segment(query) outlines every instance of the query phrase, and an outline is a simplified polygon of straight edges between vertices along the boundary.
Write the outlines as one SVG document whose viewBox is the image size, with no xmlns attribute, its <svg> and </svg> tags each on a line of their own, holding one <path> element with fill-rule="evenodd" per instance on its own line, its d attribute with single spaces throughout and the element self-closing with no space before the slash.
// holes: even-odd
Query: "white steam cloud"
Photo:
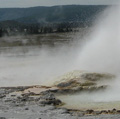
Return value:
<svg viewBox="0 0 120 119">
<path fill-rule="evenodd" d="M 93 28 L 93 33 L 88 37 L 87 37 L 90 41 L 91 42 L 87 43 L 85 47 L 83 48 L 81 53 L 80 53 L 77 66 L 81 69 L 98 72 L 106 72 L 114 74 L 120 74 L 120 37 L 120 8 L 117 6 L 109 8 L 106 10 L 105 10 L 103 14 L 98 17 L 94 27 Z"/>
</svg>

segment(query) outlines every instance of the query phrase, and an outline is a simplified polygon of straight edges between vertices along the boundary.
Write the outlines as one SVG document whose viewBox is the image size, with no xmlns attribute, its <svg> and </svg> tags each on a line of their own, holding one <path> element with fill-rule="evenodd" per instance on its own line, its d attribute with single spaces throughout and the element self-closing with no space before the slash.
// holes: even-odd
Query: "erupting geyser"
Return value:
<svg viewBox="0 0 120 119">
<path fill-rule="evenodd" d="M 80 69 L 90 71 L 88 72 L 110 73 L 115 75 L 117 77 L 111 82 L 109 79 L 108 82 L 109 86 L 110 84 L 110 88 L 109 88 L 105 91 L 90 93 L 86 93 L 80 94 L 82 93 L 75 95 L 62 97 L 67 104 L 69 103 L 71 106 L 75 107 L 75 104 L 77 107 L 81 107 L 84 109 L 85 107 L 90 108 L 97 109 L 102 108 L 100 109 L 105 109 L 120 108 L 117 106 L 120 102 L 120 94 L 119 96 L 120 86 L 120 6 L 114 6 L 107 8 L 97 19 L 94 26 L 93 27 L 93 31 L 90 36 L 87 36 L 88 41 L 82 49 L 78 57 L 76 65 L 76 69 Z M 105 101 L 106 103 L 106 104 L 104 103 Z"/>
</svg>

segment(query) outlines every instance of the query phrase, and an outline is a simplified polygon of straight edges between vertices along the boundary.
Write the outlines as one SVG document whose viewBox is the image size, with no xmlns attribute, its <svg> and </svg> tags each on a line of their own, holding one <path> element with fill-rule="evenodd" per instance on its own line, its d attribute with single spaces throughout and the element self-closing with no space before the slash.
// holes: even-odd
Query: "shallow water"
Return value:
<svg viewBox="0 0 120 119">
<path fill-rule="evenodd" d="M 114 109 L 114 108 L 119 110 L 120 108 L 120 101 L 105 101 L 107 102 L 103 101 L 99 101 L 91 100 L 88 95 L 87 97 L 82 95 L 77 96 L 73 95 L 67 95 L 65 96 L 58 96 L 58 98 L 62 100 L 65 104 L 66 105 L 61 106 L 69 109 L 75 109 L 82 110 L 87 111 L 85 110 L 91 109 L 97 111 L 106 110 L 110 110 Z"/>
</svg>

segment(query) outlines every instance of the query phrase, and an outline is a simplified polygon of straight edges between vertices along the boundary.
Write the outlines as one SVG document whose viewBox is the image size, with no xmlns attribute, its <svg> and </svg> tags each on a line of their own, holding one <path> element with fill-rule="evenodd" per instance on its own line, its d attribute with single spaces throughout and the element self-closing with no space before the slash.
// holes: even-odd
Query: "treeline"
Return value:
<svg viewBox="0 0 120 119">
<path fill-rule="evenodd" d="M 65 22 L 61 23 L 47 24 L 48 23 L 44 24 L 22 24 L 15 21 L 7 21 L 3 23 L 0 23 L 0 37 L 5 36 L 21 35 L 37 34 L 55 33 L 62 32 L 70 32 L 75 31 L 76 28 L 81 27 L 85 27 L 86 25 L 82 23 L 76 22 L 75 23 L 73 22 L 69 23 Z"/>
</svg>

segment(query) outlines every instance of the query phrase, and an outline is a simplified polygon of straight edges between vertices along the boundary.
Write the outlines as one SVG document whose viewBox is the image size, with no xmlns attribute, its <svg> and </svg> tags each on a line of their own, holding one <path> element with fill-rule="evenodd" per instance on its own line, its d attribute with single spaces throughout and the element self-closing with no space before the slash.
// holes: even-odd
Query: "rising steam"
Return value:
<svg viewBox="0 0 120 119">
<path fill-rule="evenodd" d="M 103 14 L 98 17 L 94 27 L 93 28 L 93 32 L 90 36 L 86 37 L 90 40 L 89 41 L 82 50 L 79 56 L 78 62 L 80 62 L 76 65 L 82 69 L 97 72 L 106 72 L 114 74 L 120 74 L 120 51 L 119 53 L 120 49 L 120 8 L 117 6 L 113 7 L 111 7 L 104 11 Z"/>
</svg>

